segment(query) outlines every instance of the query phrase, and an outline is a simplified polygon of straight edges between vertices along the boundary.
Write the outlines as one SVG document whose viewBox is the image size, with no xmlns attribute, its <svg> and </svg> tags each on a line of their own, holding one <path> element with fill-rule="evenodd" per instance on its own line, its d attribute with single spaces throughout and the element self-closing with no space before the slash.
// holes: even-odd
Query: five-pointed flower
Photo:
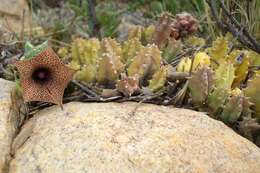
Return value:
<svg viewBox="0 0 260 173">
<path fill-rule="evenodd" d="M 67 85 L 72 78 L 75 71 L 65 66 L 60 59 L 53 50 L 49 47 L 48 47 L 33 58 L 28 60 L 21 60 L 16 62 L 15 65 L 20 73 L 20 77 L 22 89 L 23 97 L 26 102 L 33 101 L 37 101 L 50 102 L 62 106 L 62 103 L 64 91 Z"/>
</svg>

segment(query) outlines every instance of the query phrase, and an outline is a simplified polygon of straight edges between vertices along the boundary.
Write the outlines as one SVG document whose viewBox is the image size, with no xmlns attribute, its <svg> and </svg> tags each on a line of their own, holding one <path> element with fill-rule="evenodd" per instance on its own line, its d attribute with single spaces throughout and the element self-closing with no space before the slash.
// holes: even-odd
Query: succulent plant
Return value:
<svg viewBox="0 0 260 173">
<path fill-rule="evenodd" d="M 136 38 L 140 40 L 141 40 L 144 28 L 141 26 L 137 26 L 130 28 L 130 30 L 128 32 L 128 39 Z"/>
<path fill-rule="evenodd" d="M 96 79 L 98 83 L 104 85 L 108 84 L 111 85 L 115 85 L 116 81 L 119 77 L 120 73 L 124 70 L 124 65 L 121 61 L 121 57 L 122 51 L 120 45 L 113 39 L 103 39 L 100 43 L 101 47 L 100 54 L 101 52 L 101 56 L 98 60 L 96 68 L 97 72 L 96 75 Z"/>
<path fill-rule="evenodd" d="M 57 53 L 59 56 L 63 57 L 63 59 L 65 59 L 69 57 L 69 52 L 68 47 L 63 47 L 59 49 Z"/>
<path fill-rule="evenodd" d="M 231 87 L 233 82 L 235 78 L 235 69 L 232 63 L 224 62 L 223 64 L 222 62 L 216 70 L 215 73 L 216 82 L 215 80 L 215 87 L 217 88 L 221 88 L 227 90 L 229 92 L 231 91 Z"/>
<path fill-rule="evenodd" d="M 171 38 L 172 28 L 172 24 L 173 26 L 174 21 L 173 17 L 169 14 L 168 13 L 164 13 L 160 18 L 157 23 L 155 29 L 155 30 L 152 41 L 154 43 L 160 47 L 170 38 Z"/>
<path fill-rule="evenodd" d="M 251 112 L 250 108 L 251 104 L 248 98 L 245 97 L 243 93 L 240 89 L 237 88 L 232 91 L 230 96 L 227 100 L 227 101 L 223 107 L 223 111 L 220 115 L 219 113 L 219 118 L 225 122 L 231 124 L 237 122 L 240 117 L 244 116 L 248 117 L 251 116 Z"/>
<path fill-rule="evenodd" d="M 250 65 L 253 66 L 260 66 L 260 54 L 256 52 L 252 51 L 248 51 L 248 56 L 250 59 Z"/>
<path fill-rule="evenodd" d="M 209 95 L 207 102 L 210 112 L 214 114 L 219 113 L 220 109 L 222 109 L 223 106 L 226 101 L 226 100 L 229 96 L 229 91 L 227 89 L 221 88 L 214 88 L 212 92 Z"/>
<path fill-rule="evenodd" d="M 190 79 L 189 80 L 189 87 L 190 93 L 193 103 L 197 106 L 201 106 L 201 107 L 205 106 L 206 102 L 207 99 L 213 88 L 214 82 L 214 78 L 213 72 L 210 68 L 206 67 L 203 67 L 193 73 L 192 74 Z"/>
<path fill-rule="evenodd" d="M 108 53 L 114 56 L 117 56 L 117 60 L 118 58 L 119 60 L 122 55 L 122 51 L 121 46 L 115 39 L 108 38 L 104 38 L 103 40 L 102 38 L 101 45 L 101 52 L 104 53 Z"/>
<path fill-rule="evenodd" d="M 259 120 L 260 118 L 260 90 L 259 85 L 260 87 L 260 75 L 258 74 L 256 74 L 248 83 L 247 87 L 244 90 L 245 96 L 249 97 L 250 101 L 254 104 L 255 114 L 255 115 Z"/>
<path fill-rule="evenodd" d="M 204 38 L 202 38 L 194 36 L 189 36 L 191 37 L 187 37 L 184 41 L 186 44 L 192 47 L 201 46 L 199 47 L 205 46 L 206 42 Z"/>
<path fill-rule="evenodd" d="M 212 64 L 217 64 L 215 63 L 219 64 L 226 61 L 226 57 L 228 54 L 229 48 L 228 41 L 227 37 L 219 37 L 212 43 L 212 47 L 208 48 L 207 51 L 208 52 L 210 57 L 212 58 L 213 62 Z M 216 67 L 215 65 L 214 67 Z"/>
<path fill-rule="evenodd" d="M 112 85 L 112 86 L 116 84 L 116 82 L 119 78 L 120 73 L 123 71 L 124 67 L 124 66 L 120 61 L 120 57 L 118 57 L 112 54 L 112 55 L 108 53 L 102 53 L 101 59 L 100 59 L 98 63 L 97 70 L 96 79 L 99 84 L 106 85 Z"/>
<path fill-rule="evenodd" d="M 176 40 L 172 39 L 170 40 L 168 40 L 167 44 L 165 46 L 162 50 L 163 53 L 162 54 L 163 59 L 167 61 L 165 62 L 171 63 L 174 59 L 175 61 L 176 55 L 180 53 L 183 46 L 182 47 L 182 42 L 180 40 Z"/>
<path fill-rule="evenodd" d="M 71 48 L 71 61 L 76 63 L 82 66 L 85 64 L 89 64 L 94 65 L 97 63 L 97 59 L 99 56 L 100 44 L 98 40 L 96 39 L 91 39 L 87 40 L 80 38 L 76 38 L 78 39 L 73 40 Z"/>
<path fill-rule="evenodd" d="M 152 78 L 149 82 L 149 86 L 148 86 L 150 90 L 153 90 L 151 91 L 155 92 L 161 89 L 165 86 L 167 74 L 167 68 L 164 66 L 163 66 L 158 70 L 157 70 L 156 74 L 155 72 Z"/>
<path fill-rule="evenodd" d="M 87 40 L 79 38 L 75 39 L 72 43 L 72 47 L 69 51 L 62 48 L 58 51 L 65 57 L 70 56 L 70 62 L 69 64 L 71 68 L 78 70 L 75 75 L 75 79 L 81 81 L 89 83 L 96 83 L 102 85 L 106 88 L 115 88 L 118 80 L 123 81 L 136 77 L 139 79 L 142 84 L 147 83 L 153 76 L 161 67 L 162 60 L 160 51 L 155 45 L 151 45 L 143 46 L 140 41 L 137 37 L 134 37 L 121 44 L 114 39 L 106 38 L 100 41 L 96 39 L 91 39 Z M 120 78 L 121 73 L 126 73 L 127 77 L 121 80 Z M 126 92 L 123 94 L 128 95 Z"/>
<path fill-rule="evenodd" d="M 133 76 L 137 75 L 139 76 L 141 81 L 142 81 L 145 79 L 151 79 L 152 75 L 160 68 L 162 61 L 161 57 L 161 53 L 157 46 L 153 45 L 149 45 L 142 49 L 141 49 L 139 53 L 134 57 L 132 62 L 127 69 L 127 73 L 129 76 Z"/>
<path fill-rule="evenodd" d="M 189 72 L 191 67 L 192 61 L 189 57 L 183 57 L 182 59 L 178 64 L 176 68 L 177 71 L 180 72 Z"/>
<path fill-rule="evenodd" d="M 253 116 L 247 116 L 243 117 L 243 120 L 238 122 L 238 127 L 239 133 L 243 135 L 243 136 L 256 143 L 256 145 L 260 146 L 259 140 L 260 134 L 259 136 L 260 129 L 260 125 L 257 120 L 258 119 L 251 117 Z"/>
<path fill-rule="evenodd" d="M 79 38 L 77 38 L 72 42 L 71 53 L 71 61 L 69 65 L 72 69 L 78 70 L 75 75 L 75 78 L 86 82 L 95 82 L 95 78 L 96 74 L 97 73 L 96 68 L 98 61 L 98 59 L 101 53 L 100 51 L 101 47 L 100 42 L 96 39 L 91 39 L 87 40 Z M 69 54 L 67 50 L 63 52 L 65 54 Z"/>
<path fill-rule="evenodd" d="M 194 57 L 193 65 L 192 70 L 196 70 L 202 67 L 209 67 L 211 63 L 210 61 L 210 57 L 204 52 L 199 52 L 195 54 Z"/>
<path fill-rule="evenodd" d="M 92 83 L 96 81 L 96 67 L 91 65 L 83 65 L 82 69 L 77 71 L 76 70 L 75 79 L 78 81 L 82 81 L 90 83 Z M 70 63 L 70 67 L 73 69 L 79 69 L 79 65 L 77 64 Z"/>
<path fill-rule="evenodd" d="M 123 54 L 121 59 L 123 63 L 126 63 L 127 67 L 133 60 L 133 59 L 141 49 L 145 48 L 144 47 L 138 38 L 134 38 L 130 39 L 123 43 L 122 48 L 122 54 Z"/>
<path fill-rule="evenodd" d="M 231 91 L 231 87 L 234 79 L 235 77 L 235 69 L 233 66 L 233 64 L 229 63 L 225 62 L 227 63 L 223 63 L 216 69 L 214 77 L 215 79 L 213 91 L 209 94 L 208 100 L 208 104 L 211 110 L 215 113 L 220 109 L 221 109 L 229 96 Z"/>
<path fill-rule="evenodd" d="M 24 60 L 28 60 L 31 59 L 41 52 L 48 47 L 48 41 L 46 41 L 41 44 L 37 46 L 32 45 L 30 42 L 26 42 L 25 45 L 24 50 L 25 48 L 24 52 L 25 50 L 24 56 L 20 59 Z"/>
<path fill-rule="evenodd" d="M 235 56 L 233 55 L 234 59 L 235 75 L 236 76 L 233 82 L 232 87 L 239 87 L 240 84 L 245 80 L 247 76 L 249 71 L 249 67 L 250 63 L 248 53 L 247 53 L 243 51 L 235 51 L 236 52 L 235 54 L 234 52 Z M 232 52 L 230 53 L 229 57 L 232 56 L 233 53 L 234 51 Z"/>
<path fill-rule="evenodd" d="M 177 71 L 180 72 L 189 72 L 191 68 L 192 65 L 192 71 L 195 71 L 203 67 L 209 67 L 211 65 L 210 58 L 205 52 L 199 52 L 194 55 L 194 59 L 193 64 L 191 59 L 187 57 L 185 57 L 181 60 L 177 66 Z"/>
<path fill-rule="evenodd" d="M 223 122 L 224 121 L 226 123 L 233 123 L 237 121 L 240 116 L 243 109 L 242 105 L 243 99 L 244 98 L 237 96 L 236 98 L 235 96 L 227 99 L 227 105 L 226 103 L 223 107 L 223 111 L 219 116 Z"/>
<path fill-rule="evenodd" d="M 130 96 L 140 89 L 139 84 L 139 80 L 138 76 L 129 77 L 125 75 L 127 74 L 121 74 L 121 79 L 117 81 L 116 87 L 117 91 L 118 91 L 124 95 L 124 96 L 128 97 Z"/>
<path fill-rule="evenodd" d="M 142 43 L 145 45 L 152 42 L 153 36 L 155 32 L 155 26 L 153 25 L 151 25 L 143 29 L 142 36 Z"/>
<path fill-rule="evenodd" d="M 177 40 L 172 34 L 173 30 L 173 26 L 177 19 L 166 15 L 160 19 L 162 25 L 154 27 L 150 26 L 147 28 L 137 26 L 130 30 L 129 38 L 123 42 L 119 42 L 114 39 L 108 38 L 101 39 L 103 40 L 75 38 L 70 47 L 61 48 L 58 52 L 61 57 L 69 63 L 69 66 L 77 71 L 74 77 L 76 81 L 80 81 L 84 84 L 88 84 L 92 88 L 97 88 L 100 98 L 118 96 L 130 97 L 131 100 L 136 98 L 141 99 L 150 94 L 161 94 L 158 100 L 162 100 L 166 97 L 167 104 L 171 103 L 175 104 L 192 103 L 194 107 L 198 110 L 206 111 L 213 117 L 220 120 L 233 127 L 236 127 L 245 135 L 253 139 L 253 127 L 257 126 L 260 119 L 260 102 L 259 98 L 260 72 L 254 65 L 258 63 L 258 54 L 251 51 L 234 49 L 230 50 L 228 43 L 231 39 L 227 36 L 217 38 L 213 43 L 212 47 L 204 50 L 205 40 L 193 37 L 191 40 L 186 39 L 184 43 L 182 39 Z M 26 56 L 29 59 L 43 50 L 46 46 L 45 44 L 35 47 L 27 43 Z M 180 48 L 187 45 L 192 51 L 186 54 L 181 60 L 177 66 L 172 65 L 168 63 L 175 59 L 178 51 L 184 51 Z M 182 18 L 178 18 L 179 22 L 183 24 L 182 27 L 189 24 Z M 55 95 L 56 99 L 50 100 L 55 103 L 60 103 L 60 99 Z M 157 44 L 150 44 L 152 42 Z"/>
<path fill-rule="evenodd" d="M 252 131 L 247 129 L 252 124 L 257 122 L 254 117 L 260 118 L 260 101 L 257 96 L 260 95 L 260 91 L 257 87 L 260 83 L 260 72 L 255 71 L 255 75 L 248 83 L 246 78 L 251 78 L 249 71 L 249 66 L 258 61 L 251 61 L 251 57 L 259 57 L 256 53 L 244 50 L 239 50 L 235 49 L 230 52 L 228 43 L 230 39 L 228 35 L 224 37 L 218 37 L 213 43 L 212 47 L 203 50 L 203 47 L 200 47 L 200 51 L 182 58 L 178 65 L 174 67 L 168 64 L 164 60 L 170 62 L 175 58 L 175 54 L 182 45 L 181 40 L 172 39 L 171 32 L 167 33 L 170 21 L 173 22 L 169 16 L 165 16 L 161 22 L 166 25 L 157 26 L 155 29 L 150 26 L 149 30 L 143 27 L 135 27 L 130 32 L 129 39 L 121 43 L 109 38 L 105 38 L 100 41 L 95 39 L 75 39 L 72 44 L 72 49 L 61 48 L 59 52 L 62 56 L 70 60 L 70 66 L 78 70 L 75 76 L 76 80 L 82 81 L 93 84 L 97 87 L 101 88 L 102 97 L 122 96 L 130 97 L 134 94 L 145 94 L 145 90 L 151 93 L 159 92 L 166 94 L 166 88 L 169 88 L 170 82 L 174 83 L 175 88 L 181 86 L 176 91 L 172 92 L 171 99 L 174 104 L 190 103 L 190 99 L 196 109 L 208 112 L 212 116 L 223 121 L 231 126 L 238 126 L 239 131 L 247 136 L 251 135 Z M 187 38 L 185 41 L 186 46 L 190 44 L 192 48 L 199 46 L 205 46 L 205 40 L 193 37 L 188 43 Z M 170 81 L 168 77 L 176 73 L 183 75 L 180 80 L 176 78 Z M 150 39 L 157 44 L 148 44 Z M 247 82 L 247 87 L 242 90 L 246 83 Z M 175 43 L 180 42 L 180 47 Z M 161 37 L 157 34 L 161 32 Z"/>
</svg>

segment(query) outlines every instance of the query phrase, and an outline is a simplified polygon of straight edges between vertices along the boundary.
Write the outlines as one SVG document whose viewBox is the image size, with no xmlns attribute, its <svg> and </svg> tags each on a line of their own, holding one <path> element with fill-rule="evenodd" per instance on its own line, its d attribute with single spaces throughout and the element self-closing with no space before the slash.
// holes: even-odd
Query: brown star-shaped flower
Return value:
<svg viewBox="0 0 260 173">
<path fill-rule="evenodd" d="M 50 102 L 62 106 L 62 102 L 64 91 L 67 85 L 73 76 L 75 71 L 65 66 L 56 54 L 52 49 L 53 48 L 48 47 L 43 51 L 39 54 L 33 58 L 29 60 L 25 60 L 17 61 L 15 64 L 20 74 L 20 77 L 23 94 L 24 99 L 26 102 L 31 101 L 37 101 Z"/>
</svg>

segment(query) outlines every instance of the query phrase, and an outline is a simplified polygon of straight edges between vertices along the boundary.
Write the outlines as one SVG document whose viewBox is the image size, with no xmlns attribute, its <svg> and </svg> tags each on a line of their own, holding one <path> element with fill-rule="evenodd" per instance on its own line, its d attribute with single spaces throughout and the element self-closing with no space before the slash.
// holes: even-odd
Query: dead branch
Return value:
<svg viewBox="0 0 260 173">
<path fill-rule="evenodd" d="M 207 2 L 211 10 L 212 15 L 218 26 L 225 32 L 230 32 L 234 37 L 238 39 L 239 42 L 251 49 L 259 53 L 260 53 L 260 43 L 257 42 L 251 34 L 250 36 L 250 34 L 245 26 L 243 26 L 234 18 L 225 5 L 223 0 L 219 0 L 220 7 L 222 10 L 225 17 L 225 20 L 223 20 L 218 16 L 220 16 L 217 9 L 217 5 L 215 0 L 207 0 Z"/>
</svg>

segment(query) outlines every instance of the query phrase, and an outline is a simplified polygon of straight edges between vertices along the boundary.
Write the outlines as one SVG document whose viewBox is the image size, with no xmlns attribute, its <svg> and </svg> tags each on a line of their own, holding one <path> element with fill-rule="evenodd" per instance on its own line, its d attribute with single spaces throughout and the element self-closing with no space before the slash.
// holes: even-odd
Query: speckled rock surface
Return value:
<svg viewBox="0 0 260 173">
<path fill-rule="evenodd" d="M 6 160 L 9 155 L 10 151 L 11 139 L 13 134 L 12 133 L 10 130 L 10 126 L 8 117 L 11 103 L 10 94 L 10 90 L 14 87 L 14 83 L 12 82 L 7 81 L 0 78 L 0 173 L 2 172 L 6 164 Z"/>
<path fill-rule="evenodd" d="M 64 105 L 64 111 L 55 106 L 44 110 L 34 116 L 23 128 L 34 127 L 31 131 L 30 138 L 16 151 L 15 156 L 10 165 L 10 173 L 82 173 L 86 172 L 91 173 L 148 173 L 152 172 L 169 173 L 260 173 L 260 150 L 252 143 L 238 135 L 222 123 L 214 120 L 201 113 L 183 109 L 176 109 L 146 104 L 142 104 L 136 109 L 136 103 L 71 103 Z M 27 124 L 34 124 L 33 126 Z"/>
</svg>

